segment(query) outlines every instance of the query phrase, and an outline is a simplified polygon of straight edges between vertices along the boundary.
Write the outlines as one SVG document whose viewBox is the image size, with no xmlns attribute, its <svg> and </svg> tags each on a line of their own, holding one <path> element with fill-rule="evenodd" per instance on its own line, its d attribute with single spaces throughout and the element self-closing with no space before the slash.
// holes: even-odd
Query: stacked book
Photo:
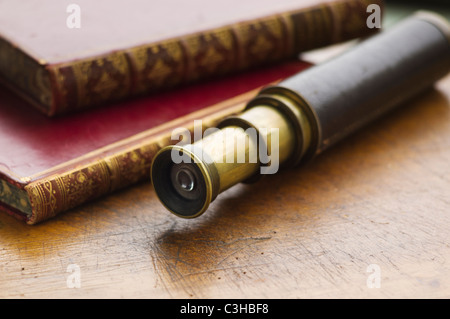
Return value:
<svg viewBox="0 0 450 319">
<path fill-rule="evenodd" d="M 149 178 L 149 171 L 153 155 L 164 146 L 178 141 L 171 141 L 171 132 L 178 127 L 193 127 L 194 120 L 202 120 L 206 128 L 214 125 L 222 118 L 241 111 L 247 102 L 263 87 L 301 71 L 310 65 L 299 59 L 299 53 L 369 35 L 377 29 L 367 28 L 368 4 L 382 5 L 381 0 L 339 0 L 325 1 L 291 0 L 254 0 L 242 1 L 168 0 L 157 4 L 143 0 L 120 1 L 82 0 L 70 4 L 57 0 L 4 1 L 0 3 L 0 161 L 0 209 L 30 224 L 38 223 L 95 198 Z"/>
</svg>

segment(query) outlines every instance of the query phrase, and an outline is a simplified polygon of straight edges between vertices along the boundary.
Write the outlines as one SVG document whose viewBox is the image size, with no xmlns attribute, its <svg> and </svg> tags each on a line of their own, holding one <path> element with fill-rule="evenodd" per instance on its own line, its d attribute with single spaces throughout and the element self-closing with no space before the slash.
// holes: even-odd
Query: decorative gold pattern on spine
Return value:
<svg viewBox="0 0 450 319">
<path fill-rule="evenodd" d="M 64 174 L 51 176 L 44 180 L 29 184 L 25 188 L 29 195 L 32 208 L 32 214 L 27 221 L 28 224 L 35 224 L 55 216 L 61 212 L 77 206 L 83 203 L 121 188 L 140 181 L 148 177 L 151 161 L 154 155 L 161 148 L 155 143 L 150 143 L 137 146 L 124 151 L 119 154 L 108 157 L 95 163 L 89 163 L 84 166 Z"/>
<path fill-rule="evenodd" d="M 187 82 L 210 76 L 228 73 L 234 69 L 236 46 L 234 42 L 234 37 L 231 29 L 228 27 L 207 32 L 196 34 L 186 37 L 183 42 L 188 60 L 187 70 L 186 75 L 184 80 Z"/>
<path fill-rule="evenodd" d="M 285 44 L 287 40 L 288 36 L 284 21 L 284 16 L 278 15 L 263 19 L 258 20 L 250 23 L 243 23 L 237 26 L 236 28 L 242 49 L 243 55 L 240 64 L 240 68 L 245 68 L 259 65 L 265 62 L 271 62 L 287 58 L 293 56 L 294 52 L 288 49 Z"/>
<path fill-rule="evenodd" d="M 57 105 L 54 111 L 55 114 L 78 110 L 86 107 L 99 105 L 107 101 L 111 101 L 118 100 L 130 95 L 131 77 L 130 65 L 125 51 L 108 54 L 110 55 L 90 59 L 77 61 L 66 64 L 57 65 L 52 67 L 52 74 L 57 85 L 58 91 Z"/>
<path fill-rule="evenodd" d="M 165 87 L 171 87 L 179 83 L 182 77 L 183 71 L 183 49 L 178 40 L 170 40 L 154 44 L 151 46 L 142 46 L 131 49 L 127 52 L 128 56 L 135 74 L 133 76 L 133 94 L 140 94 L 153 91 Z"/>
<path fill-rule="evenodd" d="M 319 5 L 214 29 L 124 50 L 107 55 L 60 65 L 52 66 L 51 74 L 55 83 L 54 113 L 62 113 L 109 102 L 133 95 L 143 94 L 197 80 L 224 74 L 294 57 L 301 52 L 373 33 L 374 29 L 368 29 L 365 22 L 367 4 L 372 3 L 382 4 L 382 0 L 342 0 Z"/>
<path fill-rule="evenodd" d="M 149 145 L 143 145 L 138 148 L 133 148 L 120 154 L 105 158 L 105 162 L 109 169 L 111 176 L 110 192 L 135 183 L 147 178 L 153 156 L 160 148 L 155 144 L 151 144 Z"/>
<path fill-rule="evenodd" d="M 104 161 L 99 161 L 98 163 L 92 164 L 66 173 L 58 176 L 49 177 L 45 180 L 40 181 L 29 184 L 25 188 L 29 195 L 32 208 L 32 214 L 26 222 L 30 224 L 34 224 L 43 220 L 53 217 L 60 212 L 72 208 L 106 193 L 109 189 L 110 181 L 110 173 Z"/>
</svg>

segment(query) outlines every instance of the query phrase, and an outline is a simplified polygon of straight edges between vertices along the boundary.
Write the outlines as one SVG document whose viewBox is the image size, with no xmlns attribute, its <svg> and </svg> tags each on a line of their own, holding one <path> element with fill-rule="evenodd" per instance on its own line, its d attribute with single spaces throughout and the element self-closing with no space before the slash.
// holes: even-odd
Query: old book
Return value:
<svg viewBox="0 0 450 319">
<path fill-rule="evenodd" d="M 0 1 L 0 77 L 8 85 L 41 111 L 50 116 L 91 107 L 208 78 L 294 57 L 300 52 L 366 35 L 377 30 L 366 27 L 367 5 L 372 4 L 382 5 L 382 0 L 236 0 L 218 1 L 196 0 L 167 0 L 156 3 L 144 0 L 117 1 L 103 0 L 78 0 L 74 6 L 60 0 L 21 1 Z"/>
<path fill-rule="evenodd" d="M 150 180 L 150 165 L 154 154 L 162 147 L 177 141 L 171 141 L 172 130 L 178 127 L 192 128 L 195 120 L 202 120 L 205 128 L 215 124 L 219 119 L 242 110 L 246 101 L 255 96 L 260 87 L 275 82 L 302 70 L 310 64 L 294 60 L 289 62 L 211 81 L 201 84 L 195 84 L 164 93 L 116 103 L 107 108 L 100 108 L 86 112 L 81 112 L 68 117 L 49 118 L 30 108 L 28 104 L 5 88 L 0 86 L 0 209 L 30 224 L 38 223 L 85 202 L 143 180 Z"/>
</svg>

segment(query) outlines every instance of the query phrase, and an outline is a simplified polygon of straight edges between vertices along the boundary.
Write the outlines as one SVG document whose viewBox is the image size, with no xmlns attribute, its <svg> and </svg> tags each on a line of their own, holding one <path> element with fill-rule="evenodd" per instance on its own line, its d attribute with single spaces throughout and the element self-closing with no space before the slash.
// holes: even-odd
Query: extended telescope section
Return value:
<svg viewBox="0 0 450 319">
<path fill-rule="evenodd" d="M 253 180 L 262 174 L 272 174 L 279 168 L 293 167 L 307 161 L 348 135 L 428 88 L 450 71 L 450 27 L 445 19 L 433 13 L 421 12 L 399 23 L 387 31 L 376 34 L 348 51 L 324 63 L 310 68 L 281 82 L 277 85 L 265 88 L 248 104 L 245 111 L 238 115 L 224 119 L 216 130 L 193 144 L 169 146 L 164 148 L 156 155 L 152 164 L 151 179 L 158 197 L 168 210 L 181 217 L 192 218 L 201 215 L 221 192 L 238 183 Z"/>
</svg>

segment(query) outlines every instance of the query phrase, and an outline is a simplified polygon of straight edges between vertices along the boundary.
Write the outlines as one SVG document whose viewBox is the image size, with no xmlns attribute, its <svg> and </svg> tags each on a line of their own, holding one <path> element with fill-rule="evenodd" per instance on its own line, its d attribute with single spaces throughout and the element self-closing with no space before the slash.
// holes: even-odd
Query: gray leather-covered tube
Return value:
<svg viewBox="0 0 450 319">
<path fill-rule="evenodd" d="M 319 153 L 339 140 L 391 109 L 414 96 L 431 85 L 450 71 L 450 30 L 447 22 L 436 15 L 429 13 L 419 13 L 395 25 L 387 32 L 381 32 L 366 40 L 343 54 L 283 81 L 276 86 L 281 89 L 291 90 L 303 99 L 315 115 L 316 133 L 315 153 Z"/>
</svg>

